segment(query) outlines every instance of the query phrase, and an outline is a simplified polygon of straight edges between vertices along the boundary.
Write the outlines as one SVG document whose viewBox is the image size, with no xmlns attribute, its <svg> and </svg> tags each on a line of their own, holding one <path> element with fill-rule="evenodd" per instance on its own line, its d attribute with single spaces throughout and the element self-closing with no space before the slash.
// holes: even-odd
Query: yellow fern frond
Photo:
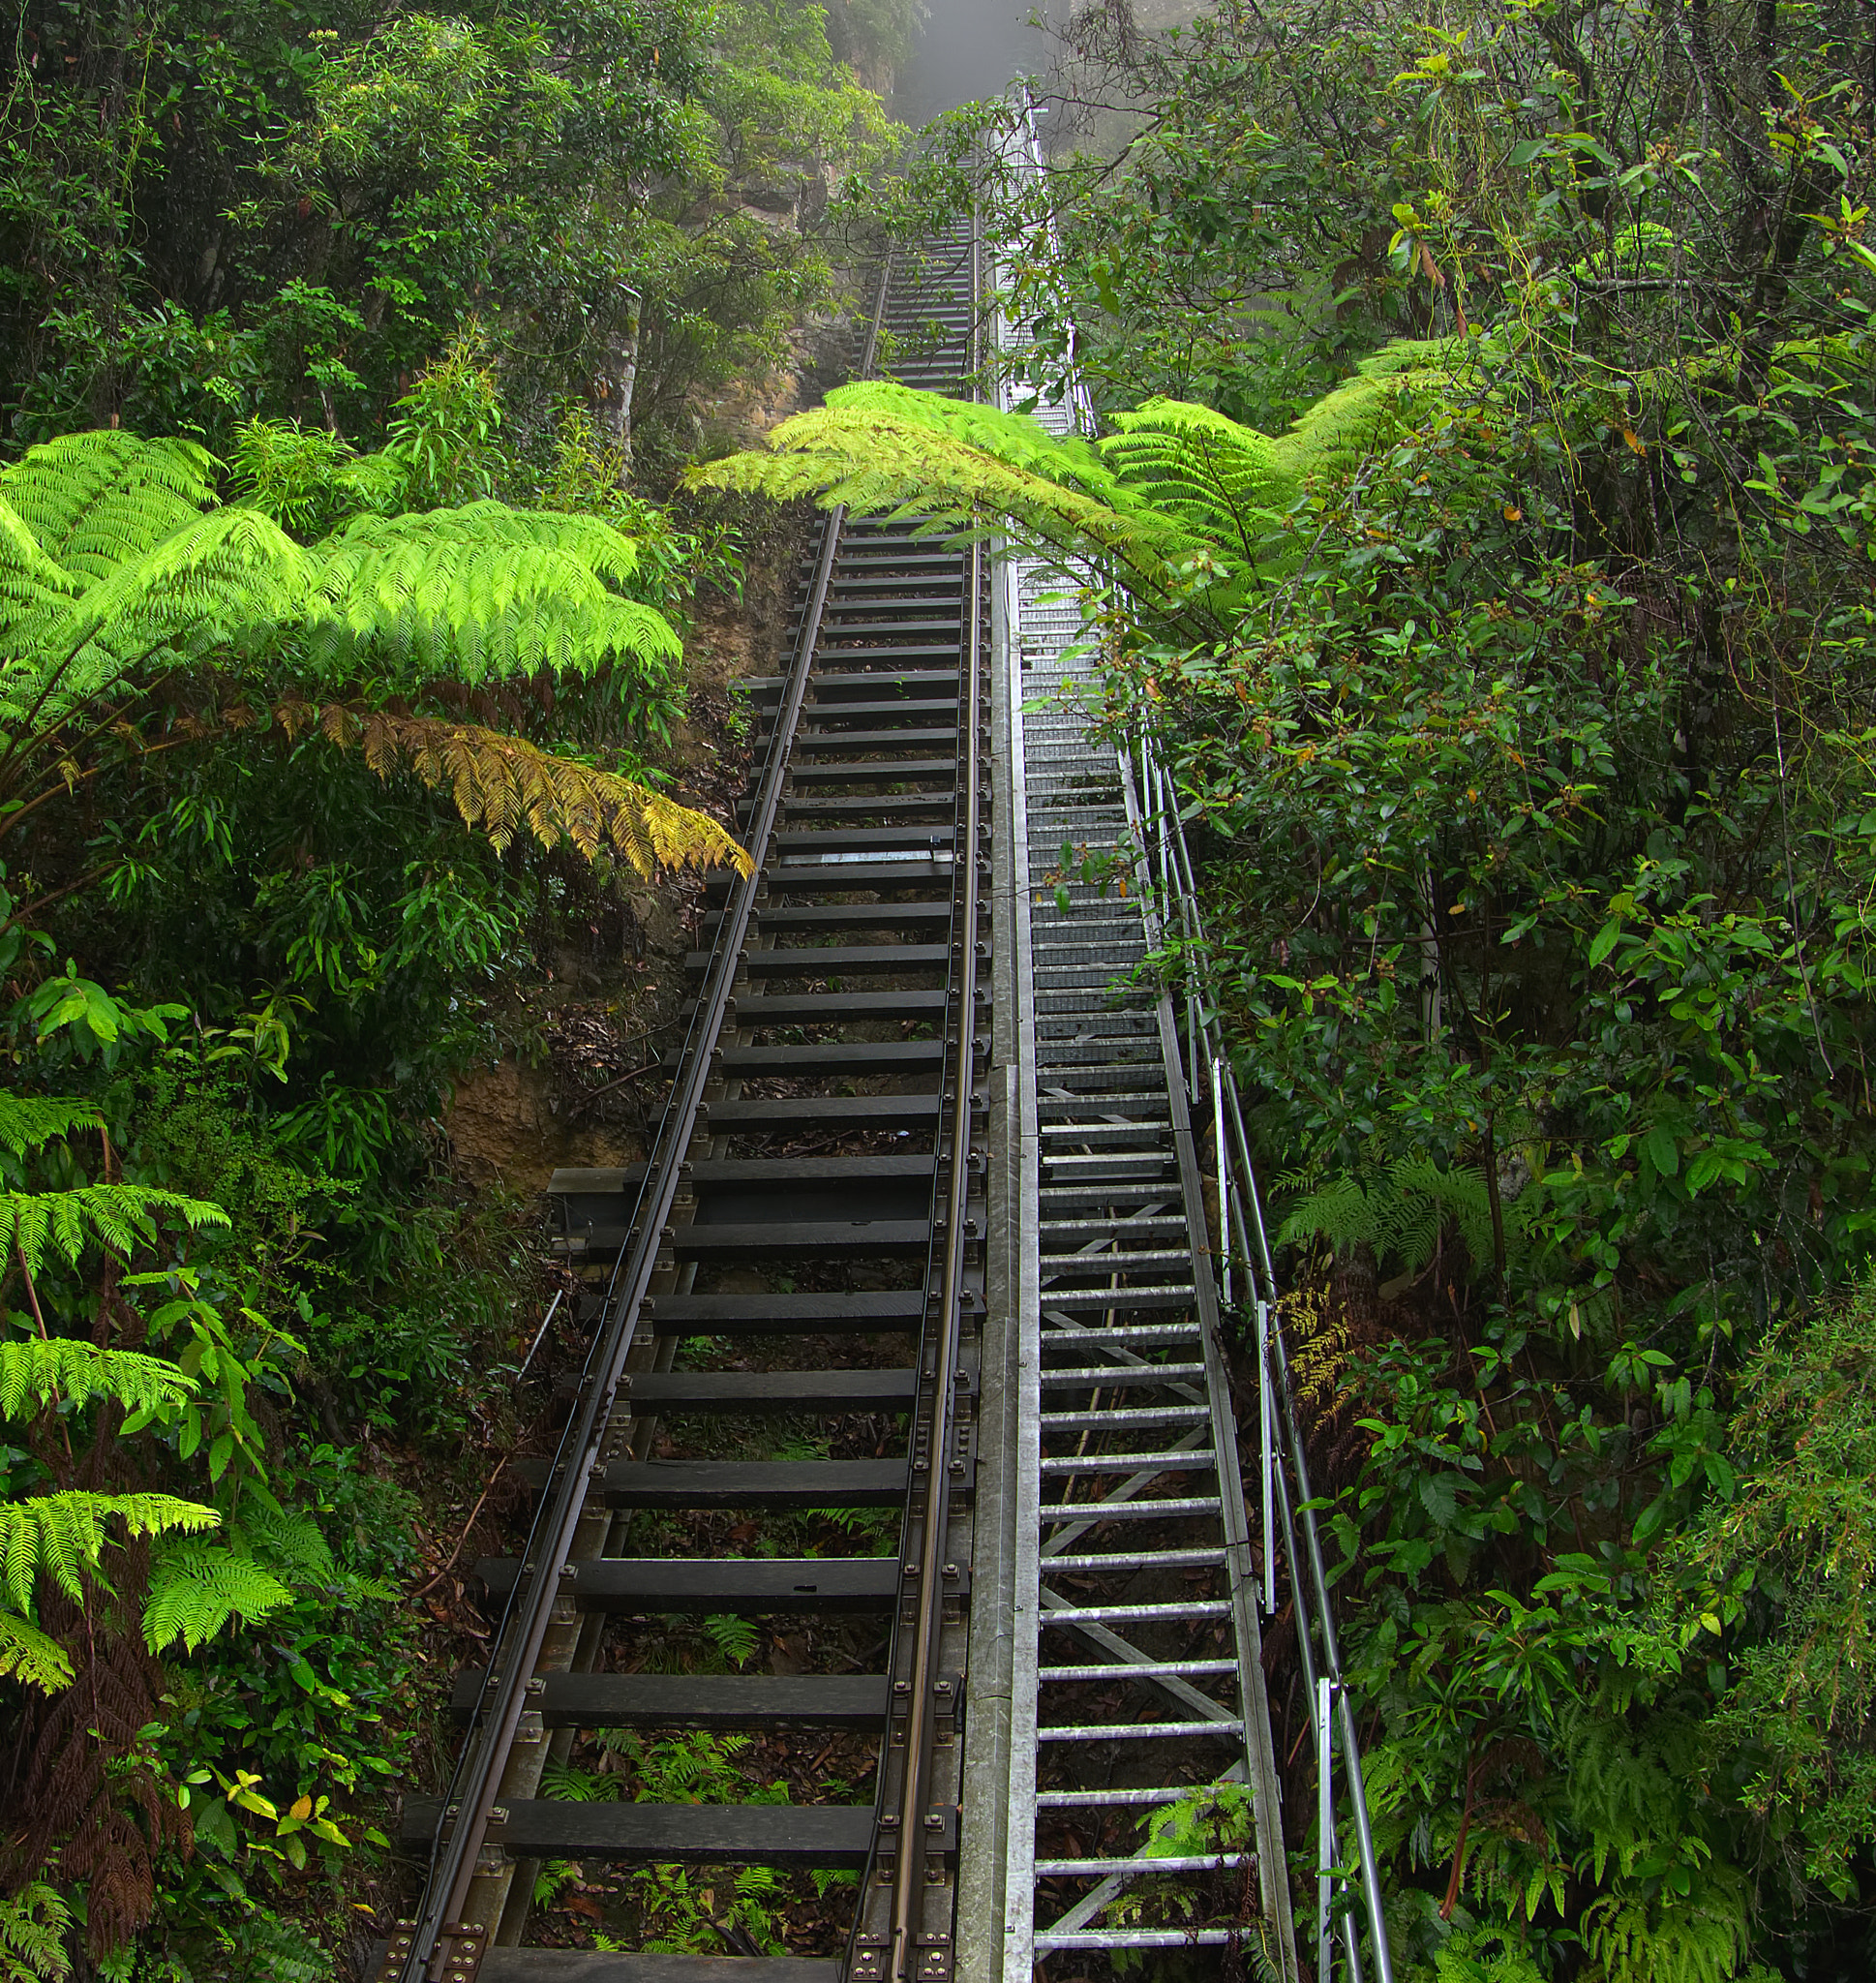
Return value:
<svg viewBox="0 0 1876 1983">
<path fill-rule="evenodd" d="M 745 874 L 753 870 L 749 856 L 718 822 L 625 778 L 542 749 L 525 739 L 447 718 L 287 702 L 276 714 L 291 738 L 314 732 L 342 747 L 360 747 L 367 766 L 382 778 L 408 769 L 433 789 L 446 787 L 467 826 L 484 832 L 497 851 L 505 851 L 523 826 L 545 847 L 569 839 L 588 860 L 611 853 L 647 877 L 658 868 L 733 866 Z"/>
</svg>

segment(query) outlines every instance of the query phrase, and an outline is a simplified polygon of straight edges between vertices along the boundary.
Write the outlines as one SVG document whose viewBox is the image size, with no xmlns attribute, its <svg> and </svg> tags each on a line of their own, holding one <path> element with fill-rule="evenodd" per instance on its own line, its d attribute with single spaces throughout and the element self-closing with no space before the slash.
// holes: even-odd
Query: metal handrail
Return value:
<svg viewBox="0 0 1876 1983">
<path fill-rule="evenodd" d="M 1191 1075 L 1195 1088 L 1208 1068 L 1220 1179 L 1219 1250 L 1226 1275 L 1239 1241 L 1251 1272 L 1258 1371 L 1261 1497 L 1265 1512 L 1265 1609 L 1276 1610 L 1271 1531 L 1280 1527 L 1288 1569 L 1311 1731 L 1327 1822 L 1318 1821 L 1318 1976 L 1327 1983 L 1338 1939 L 1353 1983 L 1362 1978 L 1360 1938 L 1350 1914 L 1339 1930 L 1329 1889 L 1340 1862 L 1329 1795 L 1338 1747 L 1358 1851 L 1361 1905 L 1379 1983 L 1394 1981 L 1351 1692 L 1343 1673 L 1321 1540 L 1283 1329 L 1281 1297 L 1230 1053 L 1203 966 L 1207 945 L 1193 859 L 1172 780 L 1142 733 L 1135 735 L 1124 750 L 1143 797 L 1142 823 L 1157 844 L 1153 851 L 1186 939 L 1184 984 Z"/>
</svg>

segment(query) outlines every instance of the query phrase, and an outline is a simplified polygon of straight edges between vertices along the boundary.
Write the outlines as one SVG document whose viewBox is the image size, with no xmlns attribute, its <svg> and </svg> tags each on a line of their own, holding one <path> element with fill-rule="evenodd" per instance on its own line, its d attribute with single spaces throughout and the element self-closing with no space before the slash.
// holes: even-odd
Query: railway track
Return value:
<svg viewBox="0 0 1876 1983">
<path fill-rule="evenodd" d="M 740 821 L 756 871 L 715 880 L 669 1103 L 644 1165 L 555 1176 L 571 1250 L 589 1277 L 593 1334 L 578 1395 L 523 1553 L 477 1566 L 500 1620 L 492 1665 L 458 1689 L 469 1733 L 444 1798 L 406 1800 L 404 1839 L 430 1862 L 424 1901 L 383 1952 L 384 1983 L 659 1982 L 699 1973 L 693 1958 L 530 1948 L 531 1898 L 542 1866 L 769 1868 L 796 1877 L 858 1875 L 847 1944 L 819 1958 L 761 1958 L 732 1922 L 707 1973 L 748 1983 L 941 1983 L 952 1976 L 963 1675 L 972 1565 L 973 1421 L 983 1309 L 985 1068 L 989 1047 L 984 559 L 893 528 L 856 528 L 836 512 L 801 574 L 788 674 L 750 685 L 761 715 L 757 778 Z M 579 1736 L 630 1730 L 815 1744 L 864 1737 L 875 1752 L 871 1785 L 812 1803 L 581 1800 L 552 1794 Z M 865 362 L 885 329 L 915 353 L 897 371 L 906 382 L 963 391 L 974 364 L 977 249 L 957 237 L 933 244 L 911 278 L 882 282 Z M 794 1673 L 635 1671 L 634 1644 L 683 1619 L 758 1619 L 826 1655 Z M 789 1556 L 743 1553 L 752 1524 L 820 1510 L 857 1529 L 851 1548 Z"/>
<path fill-rule="evenodd" d="M 714 878 L 664 1113 L 640 1165 L 555 1175 L 590 1348 L 524 1546 L 477 1566 L 495 1620 L 490 1665 L 458 1685 L 464 1747 L 443 1797 L 406 1799 L 402 1836 L 427 1872 L 422 1901 L 377 1963 L 378 1983 L 1075 1983 L 1144 1973 L 1300 1973 L 1259 1620 L 1276 1608 L 1278 1543 L 1321 1754 L 1333 1707 L 1360 1785 L 1321 1585 L 1299 1576 L 1294 1504 L 1278 1450 L 1280 1370 L 1260 1393 L 1262 1461 L 1248 1507 L 1224 1331 L 1245 1314 L 1282 1351 L 1266 1249 L 1253 1280 L 1245 1208 L 1256 1199 L 1240 1123 L 1226 1151 L 1221 1044 L 1138 966 L 1161 945 L 1158 915 L 1185 900 L 1158 776 L 1090 735 L 1074 700 L 1096 672 L 1059 571 L 833 513 L 800 572 L 786 674 L 755 684 L 758 770 L 739 813 L 754 872 Z M 881 281 L 861 371 L 890 336 L 903 381 L 957 394 L 974 389 L 984 304 L 979 245 L 959 234 Z M 626 1878 L 681 1870 L 708 1955 L 546 1947 L 533 1895 L 568 1866 Z M 1337 1936 L 1356 1983 L 1361 1952 L 1336 1924 L 1334 1805 L 1318 1808 L 1318 1973 Z M 762 1938 L 714 1896 L 755 1868 L 781 1881 Z M 646 1766 L 657 1747 L 710 1763 L 701 1796 Z M 622 1762 L 602 1778 L 578 1766 L 597 1746 Z M 1371 1947 L 1380 1919 L 1365 1828 Z"/>
</svg>

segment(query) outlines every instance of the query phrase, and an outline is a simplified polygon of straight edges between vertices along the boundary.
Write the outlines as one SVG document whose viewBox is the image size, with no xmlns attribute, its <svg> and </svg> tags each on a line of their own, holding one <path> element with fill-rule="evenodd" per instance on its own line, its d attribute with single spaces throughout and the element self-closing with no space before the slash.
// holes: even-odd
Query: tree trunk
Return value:
<svg viewBox="0 0 1876 1983">
<path fill-rule="evenodd" d="M 620 488 L 626 487 L 632 457 L 632 405 L 641 342 L 641 299 L 635 290 L 622 290 L 624 308 L 604 352 L 604 369 L 594 377 L 592 389 L 596 423 L 602 443 L 618 452 L 620 464 L 618 479 Z"/>
</svg>

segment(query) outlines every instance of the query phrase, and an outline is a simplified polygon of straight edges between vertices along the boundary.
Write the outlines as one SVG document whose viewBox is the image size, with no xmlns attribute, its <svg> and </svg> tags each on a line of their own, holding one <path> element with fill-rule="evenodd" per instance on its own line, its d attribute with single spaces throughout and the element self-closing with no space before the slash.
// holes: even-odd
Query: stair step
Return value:
<svg viewBox="0 0 1876 1983">
<path fill-rule="evenodd" d="M 890 1682 L 886 1676 L 806 1676 L 582 1673 L 546 1674 L 529 1700 L 547 1729 L 567 1728 L 690 1726 L 714 1730 L 806 1728 L 878 1729 L 888 1719 Z M 478 1671 L 460 1675 L 452 1698 L 453 1719 L 460 1724 L 468 1723 L 484 1692 L 485 1675 Z"/>
<path fill-rule="evenodd" d="M 786 1869 L 815 1867 L 864 1869 L 875 1830 L 872 1806 L 726 1806 L 521 1800 L 508 1804 L 506 1822 L 489 1827 L 488 1837 L 515 1857 L 590 1859 L 615 1863 L 651 1863 L 761 1865 Z M 440 1798 L 408 1799 L 400 1829 L 405 1842 L 426 1846 L 435 1836 L 443 1810 Z M 566 1951 L 543 1951 L 563 1962 Z"/>
</svg>

